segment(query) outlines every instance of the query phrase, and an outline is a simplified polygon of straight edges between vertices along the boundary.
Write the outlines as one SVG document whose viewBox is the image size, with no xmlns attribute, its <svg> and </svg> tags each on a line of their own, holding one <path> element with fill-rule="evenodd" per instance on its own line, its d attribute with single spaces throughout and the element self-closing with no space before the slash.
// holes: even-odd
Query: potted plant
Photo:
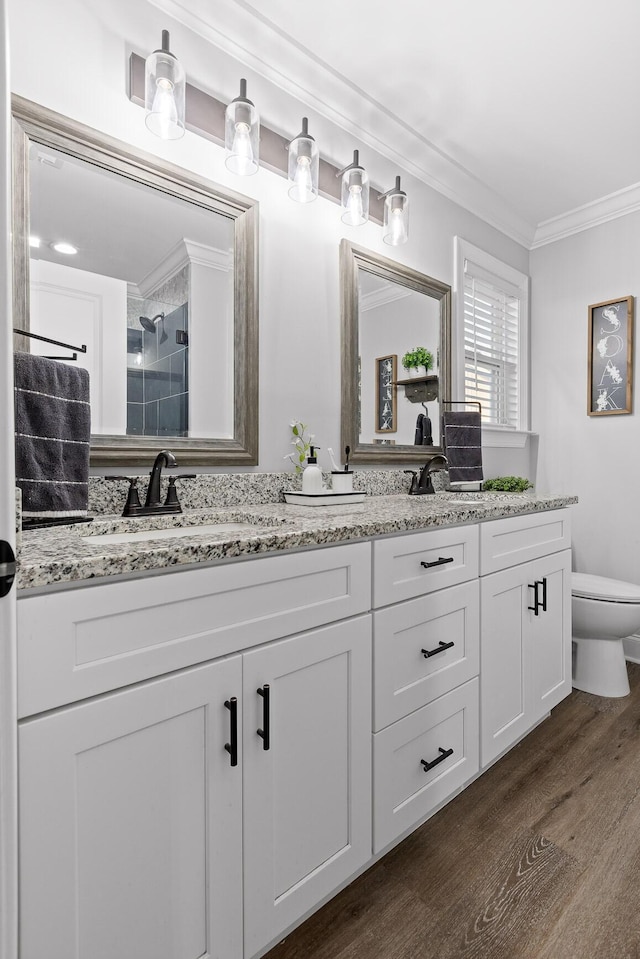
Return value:
<svg viewBox="0 0 640 959">
<path fill-rule="evenodd" d="M 424 347 L 418 347 L 405 353 L 402 358 L 402 364 L 410 376 L 424 376 L 433 366 L 433 354 Z"/>
</svg>

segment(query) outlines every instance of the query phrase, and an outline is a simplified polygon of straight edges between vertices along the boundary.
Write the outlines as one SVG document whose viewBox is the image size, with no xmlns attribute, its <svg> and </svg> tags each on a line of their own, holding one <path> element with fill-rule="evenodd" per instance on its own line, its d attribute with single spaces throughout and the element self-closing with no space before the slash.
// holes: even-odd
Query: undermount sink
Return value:
<svg viewBox="0 0 640 959">
<path fill-rule="evenodd" d="M 458 499 L 447 499 L 446 502 L 449 505 L 489 505 L 489 502 L 484 499 L 474 498 L 470 498 Z"/>
<path fill-rule="evenodd" d="M 249 535 L 261 528 L 261 524 L 253 524 L 246 522 L 223 522 L 198 525 L 177 526 L 168 528 L 100 533 L 90 533 L 83 536 L 84 542 L 88 545 L 122 544 L 148 541 L 153 540 L 179 538 L 188 536 L 220 534 L 240 532 Z"/>
</svg>

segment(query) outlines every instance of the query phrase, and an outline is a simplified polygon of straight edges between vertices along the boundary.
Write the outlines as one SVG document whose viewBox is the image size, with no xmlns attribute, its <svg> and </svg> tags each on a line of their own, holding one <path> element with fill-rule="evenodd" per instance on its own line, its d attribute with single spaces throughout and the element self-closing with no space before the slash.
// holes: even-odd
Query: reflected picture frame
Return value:
<svg viewBox="0 0 640 959">
<path fill-rule="evenodd" d="M 375 433 L 397 433 L 397 354 L 375 358 L 375 408 L 376 414 Z"/>
<path fill-rule="evenodd" d="M 587 388 L 587 415 L 592 416 L 627 414 L 632 413 L 634 309 L 634 296 L 627 296 L 590 305 L 588 309 L 588 365 Z"/>
</svg>

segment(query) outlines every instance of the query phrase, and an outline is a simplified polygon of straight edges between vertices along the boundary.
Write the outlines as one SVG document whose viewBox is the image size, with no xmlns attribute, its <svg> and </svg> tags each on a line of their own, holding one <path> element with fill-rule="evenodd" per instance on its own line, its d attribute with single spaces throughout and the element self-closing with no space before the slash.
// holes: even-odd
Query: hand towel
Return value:
<svg viewBox="0 0 640 959">
<path fill-rule="evenodd" d="M 14 358 L 16 453 L 16 485 L 22 490 L 23 516 L 78 516 L 87 514 L 90 432 L 89 371 L 33 354 L 16 352 Z"/>
<path fill-rule="evenodd" d="M 420 413 L 417 418 L 414 441 L 414 445 L 423 445 L 423 426 L 425 418 L 425 414 Z"/>
<path fill-rule="evenodd" d="M 480 412 L 470 411 L 445 411 L 442 416 L 444 448 L 448 463 L 449 480 L 451 483 L 464 482 L 483 481 L 481 438 L 481 421 Z"/>
</svg>

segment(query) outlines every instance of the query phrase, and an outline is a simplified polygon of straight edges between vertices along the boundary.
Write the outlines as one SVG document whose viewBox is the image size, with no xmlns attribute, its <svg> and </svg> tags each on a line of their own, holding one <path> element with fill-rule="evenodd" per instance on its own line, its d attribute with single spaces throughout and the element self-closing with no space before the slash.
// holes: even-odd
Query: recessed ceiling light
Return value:
<svg viewBox="0 0 640 959">
<path fill-rule="evenodd" d="M 73 245 L 66 242 L 61 241 L 52 244 L 52 249 L 57 252 L 61 254 L 68 255 L 72 255 L 77 254 L 78 250 Z"/>
<path fill-rule="evenodd" d="M 34 236 L 30 236 L 29 239 L 29 243 L 30 247 L 37 248 L 39 248 L 41 244 L 41 241 L 39 237 Z"/>
</svg>

